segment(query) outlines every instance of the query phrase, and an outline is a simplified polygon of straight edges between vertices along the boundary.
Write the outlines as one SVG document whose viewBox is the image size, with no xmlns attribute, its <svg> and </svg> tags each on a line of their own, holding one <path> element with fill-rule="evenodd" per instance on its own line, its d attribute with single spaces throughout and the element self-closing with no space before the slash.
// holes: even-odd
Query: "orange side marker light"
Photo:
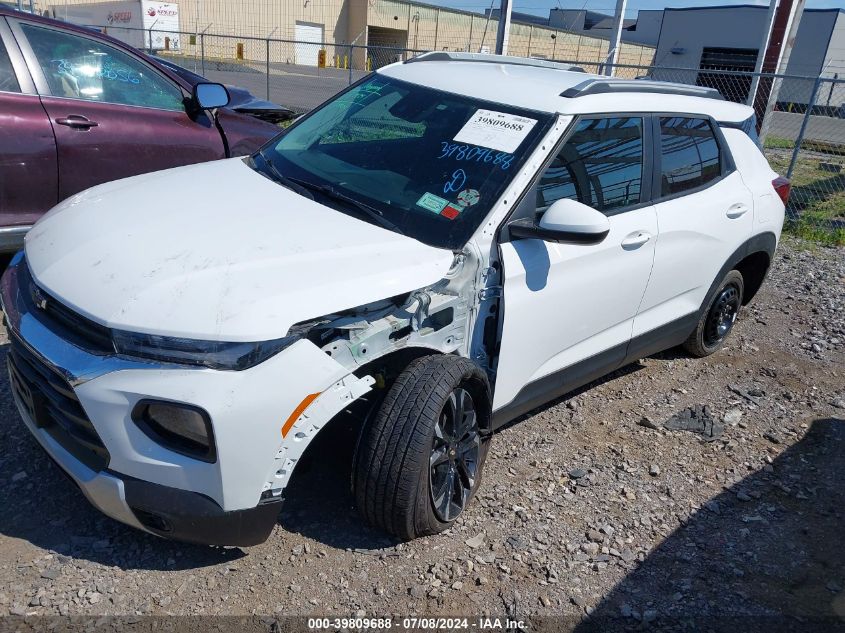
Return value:
<svg viewBox="0 0 845 633">
<path fill-rule="evenodd" d="M 294 424 L 301 415 L 320 394 L 322 393 L 318 392 L 306 396 L 294 410 L 282 427 L 281 432 L 282 437 L 285 438 Z"/>
</svg>

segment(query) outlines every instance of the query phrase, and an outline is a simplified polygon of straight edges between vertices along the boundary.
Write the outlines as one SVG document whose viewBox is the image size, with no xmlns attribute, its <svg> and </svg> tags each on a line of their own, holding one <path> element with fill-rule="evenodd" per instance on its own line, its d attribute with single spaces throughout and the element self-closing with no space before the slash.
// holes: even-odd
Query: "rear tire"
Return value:
<svg viewBox="0 0 845 633">
<path fill-rule="evenodd" d="M 352 487 L 358 509 L 369 523 L 405 540 L 438 533 L 450 527 L 472 499 L 480 483 L 482 469 L 490 444 L 490 389 L 485 373 L 468 359 L 450 355 L 422 357 L 410 363 L 392 385 L 377 412 L 363 428 L 353 464 Z"/>
<path fill-rule="evenodd" d="M 744 281 L 742 275 L 736 270 L 731 270 L 720 283 L 699 318 L 696 328 L 683 345 L 684 349 L 694 357 L 705 357 L 715 352 L 722 347 L 736 320 L 742 305 L 744 289 Z"/>
</svg>

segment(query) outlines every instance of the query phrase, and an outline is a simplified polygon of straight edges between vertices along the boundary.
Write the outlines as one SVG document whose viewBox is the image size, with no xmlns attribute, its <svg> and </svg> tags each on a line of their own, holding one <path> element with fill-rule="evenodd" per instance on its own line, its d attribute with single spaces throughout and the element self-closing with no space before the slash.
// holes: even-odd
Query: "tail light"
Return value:
<svg viewBox="0 0 845 633">
<path fill-rule="evenodd" d="M 772 185 L 775 191 L 786 206 L 788 199 L 790 192 L 791 184 L 790 180 L 781 176 L 779 176 L 772 181 Z"/>
</svg>

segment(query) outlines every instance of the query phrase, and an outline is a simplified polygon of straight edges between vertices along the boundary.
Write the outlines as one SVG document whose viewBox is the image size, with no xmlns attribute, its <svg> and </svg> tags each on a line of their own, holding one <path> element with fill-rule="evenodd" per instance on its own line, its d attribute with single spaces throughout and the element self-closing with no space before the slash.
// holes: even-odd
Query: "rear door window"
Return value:
<svg viewBox="0 0 845 633">
<path fill-rule="evenodd" d="M 721 158 L 719 144 L 709 121 L 705 119 L 682 117 L 662 117 L 660 122 L 661 170 L 661 196 L 666 197 L 702 187 L 718 179 L 721 175 Z"/>
</svg>

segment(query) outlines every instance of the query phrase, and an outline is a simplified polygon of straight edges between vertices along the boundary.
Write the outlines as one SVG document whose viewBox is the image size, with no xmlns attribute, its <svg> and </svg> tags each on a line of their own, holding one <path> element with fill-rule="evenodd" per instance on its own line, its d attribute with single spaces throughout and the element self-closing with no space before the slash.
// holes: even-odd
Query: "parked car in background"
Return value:
<svg viewBox="0 0 845 633">
<path fill-rule="evenodd" d="M 194 96 L 199 82 L 190 82 L 120 41 L 85 28 L 0 7 L 0 252 L 12 252 L 22 247 L 24 234 L 41 215 L 60 201 L 97 184 L 147 172 L 223 158 L 250 154 L 280 131 L 277 126 L 228 108 L 205 110 Z"/>
<path fill-rule="evenodd" d="M 230 101 L 227 108 L 243 114 L 249 115 L 272 124 L 279 124 L 289 121 L 297 116 L 296 112 L 272 102 L 258 98 L 244 88 L 237 86 L 225 84 L 230 96 Z M 169 59 L 158 56 L 151 56 L 154 60 L 192 85 L 209 82 L 205 77 L 183 67 Z"/>
</svg>

